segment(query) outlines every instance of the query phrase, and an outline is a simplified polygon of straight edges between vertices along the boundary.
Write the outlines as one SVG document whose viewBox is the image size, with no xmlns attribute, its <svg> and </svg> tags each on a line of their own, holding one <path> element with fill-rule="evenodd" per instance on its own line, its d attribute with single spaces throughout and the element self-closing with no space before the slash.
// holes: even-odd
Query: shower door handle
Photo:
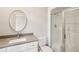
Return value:
<svg viewBox="0 0 79 59">
<path fill-rule="evenodd" d="M 64 34 L 64 39 L 66 39 L 66 34 Z"/>
<path fill-rule="evenodd" d="M 57 26 L 55 23 L 54 27 L 56 28 Z"/>
</svg>

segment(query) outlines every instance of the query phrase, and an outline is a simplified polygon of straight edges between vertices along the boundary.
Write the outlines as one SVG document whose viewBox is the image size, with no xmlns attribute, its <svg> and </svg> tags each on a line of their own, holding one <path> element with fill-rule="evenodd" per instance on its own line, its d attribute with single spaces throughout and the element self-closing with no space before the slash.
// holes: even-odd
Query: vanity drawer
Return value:
<svg viewBox="0 0 79 59">
<path fill-rule="evenodd" d="M 0 52 L 6 52 L 7 49 L 5 48 L 0 48 Z"/>
<path fill-rule="evenodd" d="M 30 42 L 32 43 L 27 43 L 19 45 L 11 46 L 12 47 L 7 47 L 7 52 L 17 52 L 25 50 L 34 49 L 32 48 L 37 48 L 38 42 Z"/>
<path fill-rule="evenodd" d="M 27 43 L 26 45 L 27 49 L 36 48 L 38 47 L 38 42 L 30 42 L 32 43 Z"/>
<path fill-rule="evenodd" d="M 17 52 L 21 50 L 21 49 L 25 49 L 26 48 L 26 44 L 21 44 L 23 45 L 18 45 L 7 47 L 7 52 Z"/>
<path fill-rule="evenodd" d="M 34 48 L 30 49 L 25 49 L 18 52 L 38 52 L 38 48 Z"/>
<path fill-rule="evenodd" d="M 25 52 L 38 52 L 38 48 L 32 48 L 34 49 L 30 49 Z"/>
</svg>

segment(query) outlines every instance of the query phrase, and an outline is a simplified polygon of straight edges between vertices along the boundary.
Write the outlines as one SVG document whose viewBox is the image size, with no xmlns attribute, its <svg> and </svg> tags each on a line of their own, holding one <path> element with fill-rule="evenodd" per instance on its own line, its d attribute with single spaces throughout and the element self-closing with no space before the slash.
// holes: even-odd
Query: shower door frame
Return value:
<svg viewBox="0 0 79 59">
<path fill-rule="evenodd" d="M 53 42 L 52 37 L 52 31 L 53 33 L 52 28 L 52 20 L 53 22 L 52 18 L 53 20 L 52 16 L 55 14 L 59 13 L 60 12 L 62 15 L 63 22 L 62 29 L 63 29 L 62 34 L 63 34 L 66 32 L 65 31 L 65 25 L 64 12 L 61 10 L 59 10 L 59 12 L 56 12 L 52 14 L 51 12 L 51 23 L 50 30 L 51 28 L 50 36 L 51 34 L 50 38 L 51 36 L 50 45 L 51 49 L 52 47 L 52 40 Z M 63 35 L 62 36 L 62 44 L 61 42 L 62 46 L 60 46 L 64 49 L 62 49 L 64 53 L 65 51 L 65 42 L 64 35 Z M 54 49 L 54 51 L 55 51 L 55 50 Z M 64 32 L 64 33 L 63 33 L 63 32 Z"/>
</svg>

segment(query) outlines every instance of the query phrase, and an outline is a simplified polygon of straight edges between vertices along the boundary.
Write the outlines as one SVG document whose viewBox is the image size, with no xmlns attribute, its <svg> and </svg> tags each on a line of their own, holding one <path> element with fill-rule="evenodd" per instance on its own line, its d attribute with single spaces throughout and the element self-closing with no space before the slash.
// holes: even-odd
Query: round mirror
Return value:
<svg viewBox="0 0 79 59">
<path fill-rule="evenodd" d="M 19 33 L 20 32 L 26 27 L 27 22 L 27 18 L 24 12 L 20 10 L 16 10 L 14 11 L 10 14 L 9 21 L 10 28 L 15 31 Z"/>
</svg>

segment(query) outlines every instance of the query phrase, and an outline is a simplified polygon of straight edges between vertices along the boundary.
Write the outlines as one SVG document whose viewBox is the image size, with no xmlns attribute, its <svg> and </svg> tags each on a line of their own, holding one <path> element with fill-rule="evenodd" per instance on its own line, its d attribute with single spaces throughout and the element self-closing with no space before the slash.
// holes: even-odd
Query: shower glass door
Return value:
<svg viewBox="0 0 79 59">
<path fill-rule="evenodd" d="M 51 39 L 52 42 L 52 46 L 53 50 L 57 52 L 61 51 L 62 39 L 62 19 L 63 21 L 62 17 L 62 13 L 60 12 L 61 13 L 52 14 L 52 21 L 51 19 L 52 23 L 52 36 L 51 34 L 52 40 Z"/>
</svg>

